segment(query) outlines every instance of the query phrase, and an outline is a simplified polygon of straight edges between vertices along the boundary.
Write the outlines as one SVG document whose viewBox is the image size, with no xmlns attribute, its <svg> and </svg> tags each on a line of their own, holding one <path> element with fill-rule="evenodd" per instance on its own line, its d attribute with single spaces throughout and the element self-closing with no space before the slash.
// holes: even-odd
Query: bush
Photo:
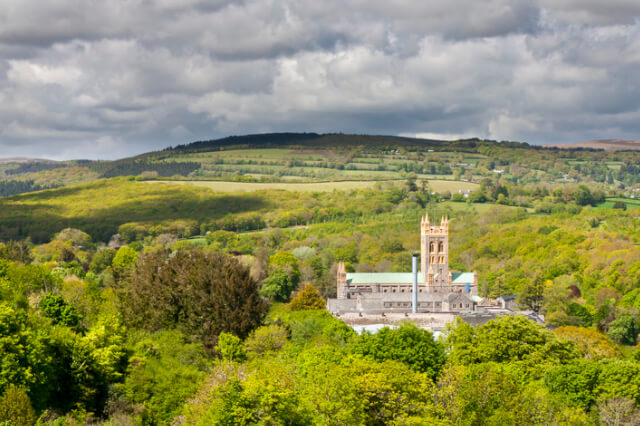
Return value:
<svg viewBox="0 0 640 426">
<path fill-rule="evenodd" d="M 228 333 L 221 333 L 218 338 L 218 342 L 215 349 L 221 355 L 223 359 L 234 361 L 243 362 L 246 358 L 246 352 L 244 348 L 240 339 L 232 334 Z"/>
<path fill-rule="evenodd" d="M 25 390 L 25 389 L 17 387 L 12 385 L 6 388 L 0 399 L 0 423 L 8 422 L 8 425 L 23 426 L 30 426 L 36 423 L 36 416 L 30 400 Z"/>
<path fill-rule="evenodd" d="M 278 325 L 270 325 L 261 327 L 255 330 L 250 334 L 245 343 L 245 347 L 248 352 L 255 354 L 260 354 L 281 349 L 287 342 L 288 338 L 288 333 L 286 329 Z"/>
<path fill-rule="evenodd" d="M 615 203 L 614 201 L 613 209 L 627 210 L 627 204 L 621 201 L 616 201 Z"/>
<path fill-rule="evenodd" d="M 317 289 L 311 284 L 306 284 L 304 288 L 292 299 L 289 305 L 292 310 L 301 310 L 324 309 L 326 308 L 326 301 L 320 295 Z"/>
</svg>

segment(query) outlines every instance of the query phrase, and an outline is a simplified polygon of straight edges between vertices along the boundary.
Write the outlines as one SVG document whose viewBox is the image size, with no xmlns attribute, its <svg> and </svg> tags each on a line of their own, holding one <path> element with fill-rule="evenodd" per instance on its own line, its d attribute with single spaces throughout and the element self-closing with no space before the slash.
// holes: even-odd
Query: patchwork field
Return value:
<svg viewBox="0 0 640 426">
<path fill-rule="evenodd" d="M 148 181 L 148 183 L 164 183 L 182 185 L 188 185 L 205 187 L 217 192 L 246 192 L 273 189 L 281 189 L 290 191 L 307 192 L 328 192 L 336 190 L 339 191 L 369 188 L 373 187 L 378 183 L 393 183 L 402 184 L 405 182 L 400 180 L 378 181 L 344 181 L 324 182 L 302 183 L 252 183 L 220 181 L 177 181 L 164 180 L 160 181 Z M 429 184 L 432 191 L 439 192 L 449 191 L 454 192 L 461 190 L 472 190 L 480 185 L 474 183 L 458 181 L 438 180 L 428 180 Z"/>
</svg>

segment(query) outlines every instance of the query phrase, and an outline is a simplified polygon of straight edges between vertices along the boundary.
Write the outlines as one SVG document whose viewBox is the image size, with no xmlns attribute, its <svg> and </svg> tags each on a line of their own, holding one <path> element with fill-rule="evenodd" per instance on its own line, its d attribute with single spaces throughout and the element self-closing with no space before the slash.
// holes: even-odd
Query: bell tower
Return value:
<svg viewBox="0 0 640 426">
<path fill-rule="evenodd" d="M 421 270 L 424 275 L 424 282 L 431 286 L 446 286 L 450 285 L 450 275 L 448 269 L 448 219 L 446 216 L 441 218 L 440 226 L 435 226 L 430 223 L 428 213 L 421 219 Z"/>
</svg>

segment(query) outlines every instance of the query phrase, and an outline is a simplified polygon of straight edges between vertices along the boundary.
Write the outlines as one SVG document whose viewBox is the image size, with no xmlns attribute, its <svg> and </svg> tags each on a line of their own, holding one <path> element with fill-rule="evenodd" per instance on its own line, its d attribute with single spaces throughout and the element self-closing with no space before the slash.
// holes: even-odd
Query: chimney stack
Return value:
<svg viewBox="0 0 640 426">
<path fill-rule="evenodd" d="M 417 282 L 418 278 L 417 264 L 418 260 L 418 255 L 414 254 L 412 257 L 412 313 L 417 313 L 418 297 L 418 286 Z"/>
</svg>

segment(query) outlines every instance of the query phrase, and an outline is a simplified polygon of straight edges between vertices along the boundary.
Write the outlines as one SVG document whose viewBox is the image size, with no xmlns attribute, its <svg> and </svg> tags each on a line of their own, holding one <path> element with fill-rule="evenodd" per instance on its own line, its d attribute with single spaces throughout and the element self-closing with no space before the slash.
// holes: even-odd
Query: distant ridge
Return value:
<svg viewBox="0 0 640 426">
<path fill-rule="evenodd" d="M 619 151 L 640 150 L 640 140 L 603 139 L 595 140 L 585 142 L 550 144 L 543 145 L 544 147 L 566 149 L 592 149 L 610 151 Z"/>
<path fill-rule="evenodd" d="M 0 164 L 17 163 L 27 163 L 36 162 L 40 163 L 44 162 L 47 163 L 51 163 L 56 162 L 53 160 L 36 158 L 22 157 L 11 157 L 7 158 L 0 158 Z"/>
<path fill-rule="evenodd" d="M 329 133 L 325 134 L 311 133 L 266 133 L 238 136 L 231 136 L 218 139 L 198 141 L 166 148 L 163 152 L 177 151 L 182 152 L 201 152 L 218 150 L 228 146 L 259 148 L 273 148 L 286 146 L 309 147 L 353 147 L 362 145 L 372 147 L 399 146 L 409 146 L 436 147 L 445 143 L 450 147 L 461 149 L 468 148 L 474 148 L 477 143 L 485 142 L 478 138 L 472 138 L 453 141 L 385 135 L 346 134 L 340 133 Z M 514 146 L 530 146 L 525 143 L 509 142 Z M 141 157 L 149 155 L 149 153 L 138 155 Z"/>
</svg>

